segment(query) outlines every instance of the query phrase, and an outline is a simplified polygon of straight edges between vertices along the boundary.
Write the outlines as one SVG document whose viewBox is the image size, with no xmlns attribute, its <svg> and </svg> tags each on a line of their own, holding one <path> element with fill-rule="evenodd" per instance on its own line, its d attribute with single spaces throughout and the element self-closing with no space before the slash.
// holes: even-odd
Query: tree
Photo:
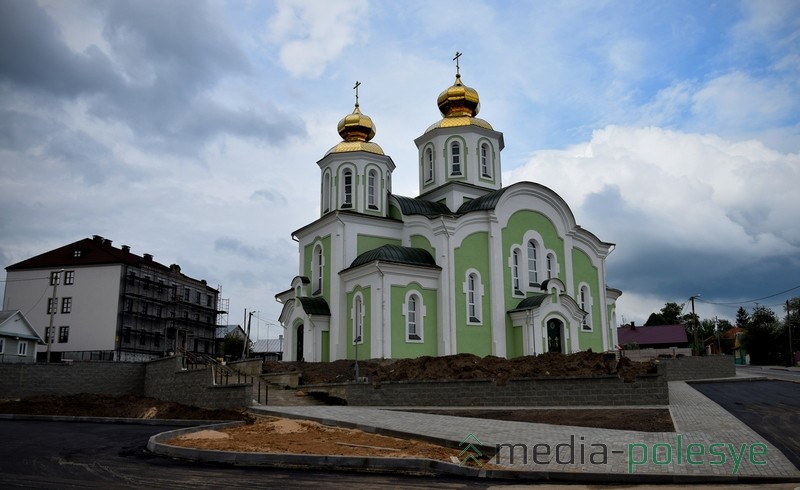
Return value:
<svg viewBox="0 0 800 490">
<path fill-rule="evenodd" d="M 737 310 L 736 321 L 736 326 L 741 328 L 745 328 L 750 322 L 750 316 L 746 310 L 742 306 Z"/>
<path fill-rule="evenodd" d="M 775 313 L 771 310 L 763 306 L 756 306 L 750 316 L 750 321 L 745 327 L 745 334 L 743 340 L 744 345 L 750 356 L 751 365 L 769 365 L 779 363 L 781 358 L 779 338 L 782 328 Z M 786 345 L 785 341 L 782 345 Z"/>
<path fill-rule="evenodd" d="M 222 352 L 225 357 L 237 358 L 241 358 L 243 352 L 245 339 L 236 331 L 232 331 L 225 335 L 222 344 Z M 249 343 L 248 347 L 251 352 L 252 350 L 252 342 L 248 341 Z"/>
<path fill-rule="evenodd" d="M 672 302 L 668 302 L 661 308 L 660 312 L 651 314 L 643 326 L 671 325 L 682 324 L 683 322 L 682 312 L 685 304 L 679 304 Z"/>
</svg>

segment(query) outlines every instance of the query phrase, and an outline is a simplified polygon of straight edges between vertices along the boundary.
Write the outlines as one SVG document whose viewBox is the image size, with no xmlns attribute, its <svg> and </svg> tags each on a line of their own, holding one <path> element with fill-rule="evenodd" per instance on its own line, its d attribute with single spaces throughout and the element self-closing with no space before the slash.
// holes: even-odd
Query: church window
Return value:
<svg viewBox="0 0 800 490">
<path fill-rule="evenodd" d="M 480 148 L 480 153 L 481 173 L 483 177 L 491 178 L 490 170 L 489 153 L 489 144 L 483 143 Z"/>
<path fill-rule="evenodd" d="M 348 169 L 344 171 L 343 176 L 344 183 L 343 186 L 343 201 L 342 208 L 353 208 L 353 175 L 352 170 Z"/>
<path fill-rule="evenodd" d="M 430 147 L 426 149 L 425 154 L 424 161 L 425 181 L 428 182 L 432 181 L 434 177 L 433 156 L 433 151 Z"/>
<path fill-rule="evenodd" d="M 368 206 L 370 209 L 377 210 L 378 208 L 377 204 L 376 191 L 377 171 L 373 169 L 368 172 Z"/>
<path fill-rule="evenodd" d="M 591 306 L 591 297 L 588 285 L 581 285 L 579 292 L 580 308 L 588 313 L 584 318 L 582 324 L 582 330 L 592 331 Z"/>
<path fill-rule="evenodd" d="M 555 258 L 553 254 L 549 253 L 546 258 L 546 264 L 547 278 L 550 279 L 554 277 L 556 273 L 555 268 Z"/>
<path fill-rule="evenodd" d="M 465 290 L 467 297 L 467 324 L 481 324 L 481 303 L 482 289 L 480 277 L 477 271 L 473 270 L 469 270 L 466 279 Z"/>
<path fill-rule="evenodd" d="M 324 273 L 324 258 L 322 244 L 318 244 L 313 248 L 312 269 L 312 275 L 314 292 L 312 294 L 316 296 L 322 294 L 323 279 Z"/>
<path fill-rule="evenodd" d="M 514 248 L 512 252 L 512 262 L 511 266 L 513 294 L 518 295 L 523 294 L 520 285 L 520 274 L 519 274 L 521 258 L 521 253 L 519 248 Z"/>
<path fill-rule="evenodd" d="M 364 316 L 363 299 L 361 294 L 357 294 L 353 301 L 353 344 L 362 344 L 364 340 L 363 337 L 363 328 Z"/>
<path fill-rule="evenodd" d="M 528 285 L 531 287 L 537 286 L 539 282 L 538 278 L 537 253 L 537 246 L 536 241 L 530 240 L 527 245 L 527 251 L 528 255 L 527 259 L 528 263 Z"/>
<path fill-rule="evenodd" d="M 330 190 L 331 186 L 330 177 L 330 173 L 326 172 L 324 175 L 323 180 L 322 197 L 323 213 L 326 213 L 330 211 Z"/>
<path fill-rule="evenodd" d="M 406 336 L 406 341 L 419 343 L 423 342 L 423 321 L 425 310 L 420 294 L 416 291 L 407 292 L 405 303 L 403 306 L 403 315 L 405 316 Z"/>
<path fill-rule="evenodd" d="M 461 164 L 461 145 L 455 141 L 451 143 L 451 175 L 455 176 L 458 175 L 462 175 Z"/>
</svg>

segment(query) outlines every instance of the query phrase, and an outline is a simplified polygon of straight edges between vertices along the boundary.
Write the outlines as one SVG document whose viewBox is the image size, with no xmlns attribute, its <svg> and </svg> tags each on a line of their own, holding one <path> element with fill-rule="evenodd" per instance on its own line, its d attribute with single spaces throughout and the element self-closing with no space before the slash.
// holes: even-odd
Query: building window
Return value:
<svg viewBox="0 0 800 490">
<path fill-rule="evenodd" d="M 143 278 L 144 283 L 143 284 L 143 289 L 145 290 L 149 290 L 150 288 L 150 283 L 151 279 L 149 275 L 144 275 Z"/>
<path fill-rule="evenodd" d="M 362 344 L 364 340 L 363 337 L 363 329 L 364 315 L 363 300 L 361 294 L 357 294 L 353 301 L 352 322 L 353 320 L 353 344 Z"/>
<path fill-rule="evenodd" d="M 330 211 L 330 192 L 331 184 L 330 180 L 331 178 L 329 172 L 326 172 L 323 177 L 322 199 L 323 213 L 326 213 Z"/>
<path fill-rule="evenodd" d="M 122 333 L 122 342 L 125 343 L 130 343 L 131 331 L 130 327 L 124 327 Z"/>
<path fill-rule="evenodd" d="M 206 298 L 206 305 L 207 307 L 211 307 L 212 305 L 212 296 L 210 293 Z"/>
<path fill-rule="evenodd" d="M 160 332 L 155 332 L 153 335 L 153 346 L 155 347 L 159 347 L 160 345 L 161 340 L 161 336 Z"/>
<path fill-rule="evenodd" d="M 131 285 L 135 284 L 136 275 L 135 272 L 132 271 L 128 273 L 128 284 L 132 284 Z"/>
<path fill-rule="evenodd" d="M 55 272 L 51 272 L 50 275 L 50 285 L 52 286 L 58 284 L 60 284 L 60 273 L 61 272 L 57 271 Z"/>
<path fill-rule="evenodd" d="M 200 303 L 201 305 L 201 292 L 197 291 L 196 290 L 195 297 L 195 303 L 199 305 Z"/>
<path fill-rule="evenodd" d="M 45 327 L 45 333 L 44 337 L 45 343 L 51 342 L 50 343 L 54 342 L 54 338 L 53 334 L 55 329 L 55 327 L 51 327 L 47 326 L 49 327 Z"/>
<path fill-rule="evenodd" d="M 65 279 L 64 284 L 67 285 L 73 285 L 74 283 L 75 275 L 75 271 L 66 271 L 65 274 Z"/>
<path fill-rule="evenodd" d="M 162 306 L 160 305 L 156 305 L 155 310 L 155 315 L 157 318 L 161 318 L 162 316 Z"/>
<path fill-rule="evenodd" d="M 377 177 L 377 173 L 375 169 L 368 171 L 368 186 L 367 190 L 368 198 L 368 209 L 378 210 L 376 193 Z"/>
<path fill-rule="evenodd" d="M 149 307 L 147 303 L 142 303 L 141 306 L 141 313 L 144 315 L 148 315 L 149 311 Z"/>
<path fill-rule="evenodd" d="M 73 255 L 74 258 L 80 258 L 82 255 L 82 251 L 83 250 L 78 249 L 74 250 Z"/>
<path fill-rule="evenodd" d="M 58 302 L 58 298 L 48 298 L 47 311 L 47 315 L 55 314 Z"/>
<path fill-rule="evenodd" d="M 63 299 L 62 297 L 61 313 L 63 314 L 67 314 L 71 313 L 72 305 L 72 298 L 70 297 L 64 297 Z"/>
<path fill-rule="evenodd" d="M 59 327 L 59 333 L 58 342 L 61 343 L 67 343 L 69 339 L 69 326 L 63 326 Z"/>
<path fill-rule="evenodd" d="M 0 354 L 4 354 L 5 340 L 4 338 L 0 337 Z"/>
<path fill-rule="evenodd" d="M 483 177 L 491 178 L 489 156 L 489 144 L 483 143 L 480 148 L 481 173 Z"/>
<path fill-rule="evenodd" d="M 324 258 L 322 245 L 318 243 L 314 248 L 312 260 L 312 265 L 313 291 L 312 295 L 322 295 L 324 271 Z"/>
<path fill-rule="evenodd" d="M 18 345 L 18 355 L 21 356 L 27 356 L 28 346 L 28 342 L 24 341 L 20 341 Z"/>
<path fill-rule="evenodd" d="M 183 298 L 186 302 L 190 301 L 190 288 L 186 287 L 185 289 L 184 287 L 184 298 Z"/>
<path fill-rule="evenodd" d="M 428 147 L 425 152 L 424 163 L 424 169 L 425 181 L 428 182 L 432 181 L 434 178 L 433 153 L 432 148 Z"/>
<path fill-rule="evenodd" d="M 411 291 L 406 294 L 405 302 L 403 306 L 403 315 L 405 316 L 406 334 L 406 342 L 417 343 L 422 343 L 424 340 L 424 328 L 425 307 L 423 303 L 421 295 L 416 291 Z"/>
<path fill-rule="evenodd" d="M 512 281 L 513 295 L 519 295 L 523 294 L 521 289 L 520 280 L 520 272 L 521 254 L 520 249 L 514 248 L 512 252 L 512 261 L 511 265 Z"/>
<path fill-rule="evenodd" d="M 479 273 L 474 270 L 469 270 L 467 274 L 465 285 L 465 290 L 467 302 L 467 323 L 472 324 L 480 324 L 482 315 L 481 309 L 482 286 Z"/>
<path fill-rule="evenodd" d="M 143 330 L 142 329 L 139 333 L 138 338 L 139 336 L 139 344 L 142 345 L 146 345 L 146 332 Z"/>
<path fill-rule="evenodd" d="M 461 164 L 461 145 L 455 141 L 451 143 L 451 175 L 455 176 L 462 175 Z"/>
<path fill-rule="evenodd" d="M 556 274 L 556 269 L 555 258 L 553 253 L 547 254 L 546 262 L 547 280 L 552 279 Z"/>
<path fill-rule="evenodd" d="M 539 282 L 538 278 L 537 253 L 537 246 L 535 241 L 530 240 L 527 246 L 528 258 L 527 256 L 528 264 L 528 283 L 530 287 L 537 286 Z"/>
<path fill-rule="evenodd" d="M 158 282 L 157 290 L 158 294 L 162 294 L 164 290 L 164 281 L 163 279 L 159 279 Z"/>
<path fill-rule="evenodd" d="M 348 169 L 344 171 L 343 176 L 344 183 L 343 186 L 343 200 L 342 208 L 353 208 L 353 198 L 352 194 L 353 186 L 353 174 L 351 170 Z"/>
<path fill-rule="evenodd" d="M 582 323 L 582 330 L 592 331 L 591 305 L 591 297 L 589 287 L 585 285 L 580 287 L 579 294 L 580 305 L 581 309 L 587 313 L 584 317 Z"/>
</svg>

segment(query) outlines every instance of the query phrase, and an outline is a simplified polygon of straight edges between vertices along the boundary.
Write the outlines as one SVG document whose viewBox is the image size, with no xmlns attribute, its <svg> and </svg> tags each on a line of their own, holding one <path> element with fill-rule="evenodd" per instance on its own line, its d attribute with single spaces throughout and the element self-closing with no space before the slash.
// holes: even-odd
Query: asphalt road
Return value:
<svg viewBox="0 0 800 490">
<path fill-rule="evenodd" d="M 81 488 L 232 488 L 272 488 L 291 489 L 324 488 L 430 488 L 463 489 L 486 488 L 487 482 L 476 482 L 464 479 L 297 470 L 280 470 L 200 464 L 170 459 L 148 453 L 145 449 L 148 438 L 153 434 L 173 429 L 178 427 L 120 424 L 24 421 L 0 420 L 0 488 L 56 488 L 60 489 Z"/>
<path fill-rule="evenodd" d="M 800 468 L 800 384 L 781 380 L 766 380 L 704 383 L 692 383 L 691 386 L 710 398 L 765 438 L 782 452 L 796 467 Z"/>
</svg>

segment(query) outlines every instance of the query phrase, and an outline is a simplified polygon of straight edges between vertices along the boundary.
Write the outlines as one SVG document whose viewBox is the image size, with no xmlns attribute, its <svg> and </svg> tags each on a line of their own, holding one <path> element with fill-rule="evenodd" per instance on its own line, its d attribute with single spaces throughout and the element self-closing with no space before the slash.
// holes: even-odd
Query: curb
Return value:
<svg viewBox="0 0 800 490">
<path fill-rule="evenodd" d="M 189 448 L 169 445 L 163 442 L 181 435 L 211 428 L 217 429 L 240 425 L 246 422 L 232 422 L 168 431 L 149 437 L 147 450 L 158 455 L 197 462 L 264 468 L 281 468 L 338 471 L 348 471 L 415 475 L 444 476 L 504 481 L 583 483 L 589 482 L 603 484 L 660 484 L 721 483 L 726 484 L 749 483 L 798 483 L 800 479 L 776 477 L 712 475 L 693 475 L 624 473 L 560 472 L 488 469 L 467 467 L 442 461 L 420 458 L 403 458 L 356 456 L 312 455 L 277 453 L 232 452 Z"/>
<path fill-rule="evenodd" d="M 127 424 L 150 425 L 158 426 L 158 425 L 181 426 L 192 427 L 200 425 L 204 425 L 233 422 L 234 421 L 206 420 L 172 419 L 152 419 L 109 417 L 67 416 L 38 415 L 16 414 L 0 414 L 0 420 L 33 421 L 56 422 L 73 422 L 96 423 L 118 423 Z"/>
</svg>

